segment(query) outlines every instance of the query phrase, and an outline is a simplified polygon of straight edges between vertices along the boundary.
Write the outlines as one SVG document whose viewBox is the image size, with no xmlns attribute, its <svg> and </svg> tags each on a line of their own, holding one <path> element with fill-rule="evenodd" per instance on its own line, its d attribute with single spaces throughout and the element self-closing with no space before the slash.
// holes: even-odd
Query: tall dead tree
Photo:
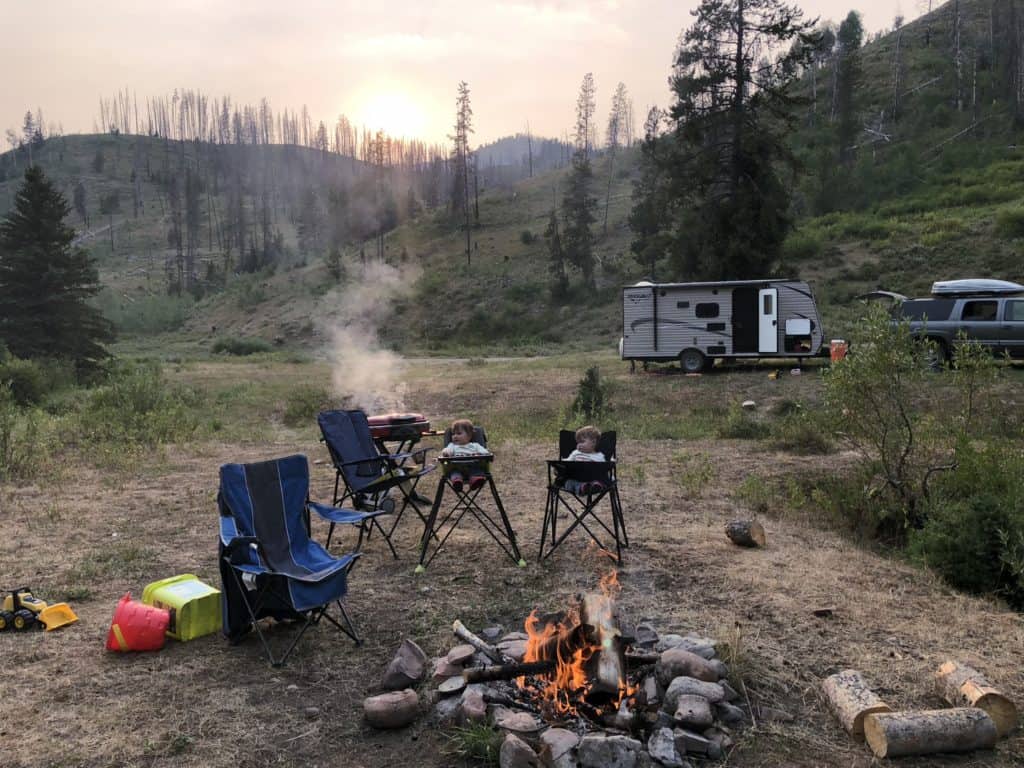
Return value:
<svg viewBox="0 0 1024 768">
<path fill-rule="evenodd" d="M 454 141 L 453 157 L 455 165 L 457 196 L 453 196 L 453 204 L 457 198 L 462 208 L 466 238 L 466 248 L 467 266 L 471 264 L 471 244 L 469 198 L 469 134 L 473 132 L 472 125 L 472 109 L 470 103 L 470 93 L 468 85 L 465 81 L 461 81 L 458 86 L 456 122 L 454 135 L 448 137 Z"/>
<path fill-rule="evenodd" d="M 624 83 L 620 82 L 614 92 L 607 127 L 606 147 L 608 160 L 608 173 L 605 208 L 602 231 L 606 236 L 610 204 L 610 196 L 614 171 L 614 162 L 627 119 L 627 109 L 628 97 Z"/>
</svg>

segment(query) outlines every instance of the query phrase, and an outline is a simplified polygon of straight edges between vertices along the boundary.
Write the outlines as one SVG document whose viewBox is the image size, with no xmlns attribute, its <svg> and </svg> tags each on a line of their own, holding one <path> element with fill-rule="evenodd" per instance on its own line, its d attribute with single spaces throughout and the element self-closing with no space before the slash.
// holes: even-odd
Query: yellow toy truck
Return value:
<svg viewBox="0 0 1024 768">
<path fill-rule="evenodd" d="M 53 630 L 79 620 L 67 603 L 56 603 L 51 605 L 40 599 L 33 596 L 27 587 L 21 587 L 7 593 L 4 597 L 0 617 L 0 631 L 11 629 L 19 631 L 42 627 L 48 630 Z"/>
</svg>

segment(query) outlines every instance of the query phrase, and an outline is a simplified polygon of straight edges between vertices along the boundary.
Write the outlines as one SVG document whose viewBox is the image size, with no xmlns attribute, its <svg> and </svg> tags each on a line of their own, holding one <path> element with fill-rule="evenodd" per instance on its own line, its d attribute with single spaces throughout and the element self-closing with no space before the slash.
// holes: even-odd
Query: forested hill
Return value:
<svg viewBox="0 0 1024 768">
<path fill-rule="evenodd" d="M 406 350 L 526 350 L 614 345 L 620 331 L 619 287 L 648 273 L 631 254 L 630 216 L 638 150 L 592 157 L 596 290 L 582 287 L 579 273 L 570 271 L 568 293 L 553 292 L 547 241 L 553 207 L 560 211 L 568 173 L 564 144 L 516 134 L 480 149 L 470 193 L 470 254 L 467 260 L 464 216 L 452 208 L 454 169 L 443 159 L 366 154 L 365 161 L 303 146 L 225 144 L 108 134 L 49 138 L 32 148 L 33 160 L 60 184 L 73 208 L 70 220 L 99 264 L 107 289 L 98 301 L 130 340 L 159 334 L 160 348 L 209 346 L 222 335 L 247 336 L 317 347 L 325 340 L 321 320 L 335 311 L 339 297 L 382 287 L 371 267 L 383 261 L 403 276 L 386 291 L 372 292 L 389 311 L 381 330 L 384 342 Z M 804 97 L 787 138 L 799 164 L 788 177 L 796 226 L 784 246 L 784 271 L 813 281 L 830 330 L 841 332 L 857 310 L 856 294 L 880 286 L 909 293 L 926 290 L 932 280 L 981 275 L 1024 281 L 1020 247 L 1024 231 L 1024 159 L 1020 151 L 1023 84 L 1012 65 L 1023 58 L 1007 17 L 1022 1 L 952 0 L 932 13 L 868 41 L 849 18 L 827 30 L 797 88 Z M 28 158 L 28 148 L 0 155 L 0 215 L 10 206 Z M 658 279 L 683 279 L 687 276 L 658 272 Z"/>
</svg>

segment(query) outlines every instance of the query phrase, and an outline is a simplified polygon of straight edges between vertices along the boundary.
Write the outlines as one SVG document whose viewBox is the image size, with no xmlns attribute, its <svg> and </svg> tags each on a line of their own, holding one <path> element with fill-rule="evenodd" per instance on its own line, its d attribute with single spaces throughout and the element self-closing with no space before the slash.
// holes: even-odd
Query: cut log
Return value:
<svg viewBox="0 0 1024 768">
<path fill-rule="evenodd" d="M 543 674 L 551 672 L 556 668 L 556 661 L 552 659 L 533 662 L 517 663 L 470 668 L 463 671 L 462 675 L 467 683 L 473 683 L 498 680 L 510 680 L 521 676 Z"/>
<path fill-rule="evenodd" d="M 726 534 L 733 543 L 745 547 L 763 547 L 766 542 L 764 527 L 759 522 L 752 520 L 735 520 L 728 523 L 726 527 Z"/>
<path fill-rule="evenodd" d="M 849 734 L 856 737 L 863 737 L 864 731 L 863 721 L 867 715 L 875 713 L 891 712 L 891 708 L 870 690 L 860 673 L 855 670 L 844 670 L 825 679 L 821 685 L 831 710 Z"/>
<path fill-rule="evenodd" d="M 985 711 L 977 708 L 957 708 L 916 712 L 895 712 L 870 714 L 864 720 L 864 733 L 867 742 L 877 757 L 886 758 L 947 752 L 967 752 L 979 749 L 989 749 L 995 745 L 997 737 L 995 724 Z"/>
<path fill-rule="evenodd" d="M 453 624 L 453 632 L 457 638 L 471 645 L 489 658 L 497 664 L 502 664 L 510 660 L 505 658 L 498 650 L 467 629 L 461 621 L 456 619 Z"/>
<path fill-rule="evenodd" d="M 589 643 L 599 649 L 587 660 L 586 669 L 593 682 L 586 697 L 594 704 L 601 697 L 613 699 L 618 697 L 620 687 L 624 686 L 626 679 L 626 669 L 625 650 L 615 613 L 612 599 L 603 593 L 589 593 L 582 596 L 580 604 L 580 623 L 585 637 Z"/>
<path fill-rule="evenodd" d="M 942 664 L 934 675 L 938 693 L 951 705 L 976 707 L 987 712 L 994 722 L 999 737 L 1004 736 L 1016 727 L 1018 720 L 1018 712 L 1014 703 L 998 690 L 978 671 L 966 665 L 950 660 Z"/>
</svg>

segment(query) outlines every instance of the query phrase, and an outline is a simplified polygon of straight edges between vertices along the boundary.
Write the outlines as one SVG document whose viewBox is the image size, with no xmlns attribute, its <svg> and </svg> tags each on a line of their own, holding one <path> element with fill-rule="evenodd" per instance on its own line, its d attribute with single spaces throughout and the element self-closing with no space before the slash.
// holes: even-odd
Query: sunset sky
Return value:
<svg viewBox="0 0 1024 768">
<path fill-rule="evenodd" d="M 25 110 L 41 108 L 46 123 L 62 124 L 65 133 L 91 132 L 98 119 L 98 99 L 125 87 L 136 93 L 141 106 L 147 96 L 168 94 L 176 87 L 198 89 L 212 98 L 228 94 L 238 103 L 255 103 L 265 95 L 276 110 L 308 107 L 314 117 L 330 124 L 342 113 L 356 124 L 440 142 L 451 131 L 457 82 L 466 79 L 471 89 L 476 145 L 526 128 L 527 121 L 535 135 L 558 136 L 571 129 L 575 99 L 583 74 L 593 72 L 597 88 L 598 115 L 603 122 L 615 84 L 624 81 L 633 99 L 638 127 L 649 105 L 668 105 L 667 77 L 677 36 L 689 25 L 696 0 L 568 0 L 489 2 L 462 0 L 394 0 L 387 4 L 345 0 L 168 0 L 163 3 L 116 0 L 45 0 L 5 4 L 1 23 L 6 27 L 0 55 L 0 131 L 20 127 Z M 800 4 L 808 16 L 839 21 L 852 9 L 861 11 L 868 32 L 890 27 L 897 10 L 909 19 L 919 14 L 918 0 L 861 0 L 855 6 L 830 0 L 805 0 Z"/>
</svg>

